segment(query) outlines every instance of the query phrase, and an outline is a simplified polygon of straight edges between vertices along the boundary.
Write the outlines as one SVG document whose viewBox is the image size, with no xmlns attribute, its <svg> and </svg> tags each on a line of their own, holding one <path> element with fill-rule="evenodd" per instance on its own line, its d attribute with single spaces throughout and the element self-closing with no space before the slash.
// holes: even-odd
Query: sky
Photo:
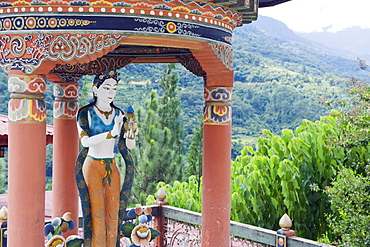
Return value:
<svg viewBox="0 0 370 247">
<path fill-rule="evenodd" d="M 283 22 L 292 30 L 298 32 L 321 32 L 325 31 L 330 32 L 336 32 L 350 27 L 357 26 L 364 28 L 370 28 L 370 0 L 291 0 L 291 1 L 272 7 L 259 8 L 259 15 L 268 16 Z"/>
</svg>

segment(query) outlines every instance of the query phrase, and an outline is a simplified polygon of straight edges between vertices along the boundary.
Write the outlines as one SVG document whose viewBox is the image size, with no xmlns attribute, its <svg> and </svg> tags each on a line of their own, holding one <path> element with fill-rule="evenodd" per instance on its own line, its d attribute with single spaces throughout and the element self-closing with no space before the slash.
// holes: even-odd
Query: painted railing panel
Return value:
<svg viewBox="0 0 370 247">
<path fill-rule="evenodd" d="M 164 246 L 176 247 L 179 246 L 201 246 L 201 214 L 187 210 L 169 206 L 163 206 L 162 212 L 169 224 L 166 225 L 166 238 L 167 242 Z M 264 229 L 235 222 L 231 222 L 230 231 L 230 247 L 266 247 L 275 246 L 275 232 Z M 249 226 L 252 231 L 246 231 L 245 226 Z M 268 231 L 270 235 L 263 234 L 265 230 Z M 178 243 L 183 243 L 186 245 L 175 245 Z M 186 226 L 182 231 L 181 226 Z M 170 244 L 175 243 L 174 246 Z M 184 235 L 188 234 L 188 236 Z"/>
<path fill-rule="evenodd" d="M 276 246 L 276 231 L 266 229 L 246 224 L 230 221 L 230 246 L 234 247 L 241 246 L 265 247 Z M 201 214 L 187 210 L 169 206 L 162 206 L 162 213 L 167 219 L 171 219 L 173 221 L 185 222 L 187 230 L 192 223 L 194 230 L 188 230 L 182 232 L 190 232 L 189 240 L 195 232 L 201 232 Z M 333 246 L 297 237 L 289 237 L 287 243 L 289 247 L 316 247 L 320 246 L 325 247 L 333 247 Z M 199 240 L 193 242 L 199 242 L 199 245 L 163 245 L 166 246 L 200 246 L 200 233 L 197 237 Z M 173 238 L 177 236 L 170 236 L 170 234 L 166 233 L 168 238 L 170 239 L 169 243 L 174 242 Z"/>
<path fill-rule="evenodd" d="M 201 214 L 191 211 L 170 206 L 152 206 L 154 219 L 150 224 L 150 228 L 155 224 L 156 216 L 164 216 L 166 219 L 164 227 L 165 231 L 163 234 L 165 235 L 163 246 L 170 247 L 201 247 Z M 238 222 L 230 221 L 230 247 L 276 247 L 276 231 L 274 231 Z M 334 246 L 298 237 L 289 237 L 287 240 L 287 246 L 292 247 L 334 247 Z M 131 244 L 129 238 L 121 238 L 121 247 L 127 247 Z M 152 247 L 156 246 L 153 240 L 151 241 L 148 246 Z M 125 220 L 135 220 L 132 218 L 128 218 Z"/>
</svg>

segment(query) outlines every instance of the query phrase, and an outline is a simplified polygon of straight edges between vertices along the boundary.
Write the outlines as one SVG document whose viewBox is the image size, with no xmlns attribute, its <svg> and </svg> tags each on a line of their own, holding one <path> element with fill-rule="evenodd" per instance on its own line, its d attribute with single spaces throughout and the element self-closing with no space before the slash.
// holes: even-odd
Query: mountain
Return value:
<svg viewBox="0 0 370 247">
<path fill-rule="evenodd" d="M 361 70 L 356 57 L 350 58 L 332 48 L 304 38 L 296 34 L 280 21 L 267 17 L 259 16 L 258 20 L 248 25 L 236 28 L 233 35 L 233 58 L 235 71 L 234 76 L 235 83 L 233 93 L 233 137 L 238 145 L 243 143 L 251 136 L 259 136 L 262 129 L 268 129 L 279 135 L 282 129 L 294 129 L 300 125 L 303 119 L 314 121 L 319 120 L 321 116 L 325 116 L 330 109 L 320 103 L 318 99 L 326 98 L 330 100 L 345 100 L 349 97 L 345 90 L 349 85 L 349 80 L 352 76 L 357 79 L 369 81 L 368 72 Z"/>
<path fill-rule="evenodd" d="M 309 68 L 315 69 L 319 73 L 323 74 L 328 73 L 335 73 L 342 76 L 348 77 L 353 75 L 362 79 L 368 79 L 367 75 L 359 69 L 358 63 L 355 56 L 349 56 L 339 51 L 334 47 L 324 45 L 320 43 L 305 38 L 298 35 L 291 30 L 283 23 L 272 18 L 263 16 L 259 16 L 258 20 L 250 24 L 237 28 L 234 32 L 234 41 L 233 46 L 234 50 L 240 50 L 252 52 L 273 60 L 278 63 L 287 62 L 297 65 L 303 65 Z"/>
<path fill-rule="evenodd" d="M 249 25 L 245 25 L 244 28 L 255 27 L 260 30 L 264 32 L 268 35 L 276 37 L 280 39 L 285 40 L 301 42 L 305 42 L 305 39 L 299 36 L 294 32 L 287 27 L 284 23 L 269 17 L 259 15 L 257 21 L 253 22 Z"/>
<path fill-rule="evenodd" d="M 301 33 L 297 33 L 300 37 L 314 41 L 322 44 L 328 47 L 332 47 L 338 51 L 343 52 L 343 54 L 354 57 L 359 57 L 366 60 L 370 61 L 370 28 L 363 28 L 357 26 L 349 28 L 340 31 L 335 33 L 329 32 L 321 32 Z"/>
</svg>

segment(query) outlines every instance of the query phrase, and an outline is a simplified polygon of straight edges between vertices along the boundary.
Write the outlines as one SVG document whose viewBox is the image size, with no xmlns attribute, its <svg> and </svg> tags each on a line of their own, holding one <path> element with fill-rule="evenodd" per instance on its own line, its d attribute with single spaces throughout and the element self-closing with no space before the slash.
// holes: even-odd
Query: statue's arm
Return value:
<svg viewBox="0 0 370 247">
<path fill-rule="evenodd" d="M 114 118 L 115 123 L 113 129 L 109 131 L 98 134 L 93 136 L 89 136 L 88 133 L 83 130 L 79 124 L 78 126 L 78 130 L 80 137 L 81 144 L 85 147 L 89 147 L 97 145 L 102 143 L 108 140 L 113 138 L 118 135 L 121 129 L 123 120 L 123 115 L 121 114 L 118 116 Z M 89 121 L 87 122 L 91 122 L 90 114 L 88 112 L 87 115 Z"/>
<path fill-rule="evenodd" d="M 126 138 L 126 144 L 127 148 L 131 150 L 131 149 L 135 148 L 136 144 L 136 143 L 135 139 L 130 139 Z"/>
<path fill-rule="evenodd" d="M 107 138 L 108 132 L 103 133 L 92 136 L 91 137 L 87 135 L 87 133 L 78 126 L 78 130 L 80 135 L 80 139 L 82 146 L 87 147 L 89 147 L 94 146 L 103 142 L 107 140 Z"/>
</svg>

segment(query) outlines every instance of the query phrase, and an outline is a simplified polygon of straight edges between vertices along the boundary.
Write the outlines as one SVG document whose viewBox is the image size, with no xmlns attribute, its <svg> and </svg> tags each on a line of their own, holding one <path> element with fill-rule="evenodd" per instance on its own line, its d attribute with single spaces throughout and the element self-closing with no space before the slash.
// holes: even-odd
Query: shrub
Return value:
<svg viewBox="0 0 370 247">
<path fill-rule="evenodd" d="M 331 202 L 332 213 L 328 215 L 328 221 L 330 229 L 329 236 L 335 244 L 342 246 L 361 247 L 366 246 L 370 246 L 370 177 L 366 177 L 357 174 L 353 171 L 349 169 L 343 169 L 338 175 L 336 179 L 333 183 L 333 186 L 326 190 Z"/>
</svg>

